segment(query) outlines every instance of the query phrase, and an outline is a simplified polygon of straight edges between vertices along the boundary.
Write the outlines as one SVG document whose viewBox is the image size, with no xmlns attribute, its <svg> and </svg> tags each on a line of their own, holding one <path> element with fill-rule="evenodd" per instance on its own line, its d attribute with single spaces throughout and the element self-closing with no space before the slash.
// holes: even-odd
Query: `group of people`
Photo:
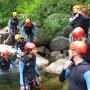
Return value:
<svg viewBox="0 0 90 90">
<path fill-rule="evenodd" d="M 64 81 L 67 79 L 68 79 L 68 90 L 90 90 L 90 47 L 89 30 L 89 22 L 90 20 L 87 14 L 87 10 L 84 8 L 85 9 L 80 9 L 80 5 L 77 5 L 73 6 L 73 15 L 70 19 L 70 20 L 69 24 L 73 27 L 73 31 L 71 33 L 69 37 L 70 42 L 69 51 L 68 49 L 69 55 L 69 61 L 65 62 L 64 68 L 63 69 L 59 76 L 59 80 L 63 82 Z M 36 57 L 37 49 L 35 43 L 34 45 L 35 28 L 33 24 L 29 18 L 26 18 L 25 22 L 23 26 L 20 25 L 20 21 L 17 16 L 17 12 L 13 12 L 13 17 L 9 20 L 8 25 L 9 31 L 9 35 L 5 41 L 3 42 L 6 44 L 10 44 L 11 41 L 13 48 L 15 48 L 18 50 L 22 50 L 20 51 L 24 53 L 18 58 L 20 59 L 18 65 L 19 74 L 20 78 L 20 90 L 29 90 L 29 89 L 30 88 L 30 90 L 33 90 L 32 87 L 33 83 L 37 82 L 36 81 L 36 76 L 40 82 L 41 81 L 40 72 L 39 74 L 38 68 L 36 64 Z M 8 71 L 10 68 L 10 64 L 11 64 L 15 67 L 17 67 L 16 63 L 14 61 L 16 60 L 11 60 L 14 58 L 11 58 L 11 54 L 8 50 L 4 50 L 4 51 L 0 53 L 0 69 L 3 71 Z M 29 87 L 27 86 L 31 86 Z M 25 38 L 26 37 L 28 38 Z"/>
<path fill-rule="evenodd" d="M 59 79 L 61 82 L 65 82 L 63 81 L 68 80 L 68 90 L 90 90 L 90 40 L 88 36 L 89 36 L 89 30 L 88 32 L 89 24 L 89 17 L 85 14 L 87 14 L 87 10 L 85 9 L 81 10 L 83 9 L 80 10 L 80 5 L 77 5 L 73 6 L 73 11 L 74 15 L 70 20 L 70 24 L 73 28 L 73 30 L 70 35 L 71 38 L 68 52 L 69 52 L 69 60 L 65 62 L 62 72 L 59 75 Z"/>
<path fill-rule="evenodd" d="M 37 49 L 35 44 L 34 43 L 34 38 L 35 30 L 34 26 L 29 18 L 26 18 L 25 22 L 24 22 L 23 26 L 21 26 L 20 21 L 18 18 L 18 16 L 17 12 L 13 12 L 13 17 L 9 19 L 8 26 L 9 30 L 8 28 L 9 35 L 5 41 L 4 40 L 4 44 L 10 44 L 11 42 L 12 47 L 18 50 L 21 50 L 19 51 L 24 53 L 21 55 L 20 53 L 19 57 L 19 61 L 17 66 L 16 60 L 13 60 L 17 58 L 12 58 L 13 55 L 12 54 L 10 51 L 5 49 L 4 51 L 0 53 L 0 72 L 7 72 L 11 69 L 10 68 L 11 65 L 15 67 L 16 68 L 18 68 L 20 79 L 20 90 L 35 90 L 32 88 L 36 88 L 32 85 L 35 84 L 37 84 L 37 80 L 39 84 L 39 81 L 41 81 L 40 72 L 39 74 L 38 68 L 36 64 L 36 56 L 35 54 L 37 53 Z M 17 52 L 14 54 L 17 55 Z M 28 38 L 25 38 L 26 37 Z"/>
</svg>

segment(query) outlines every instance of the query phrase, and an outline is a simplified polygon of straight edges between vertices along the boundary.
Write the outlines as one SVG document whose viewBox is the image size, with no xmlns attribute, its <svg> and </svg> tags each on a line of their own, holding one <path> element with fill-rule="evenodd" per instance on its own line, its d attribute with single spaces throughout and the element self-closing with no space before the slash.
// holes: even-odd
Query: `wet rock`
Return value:
<svg viewBox="0 0 90 90">
<path fill-rule="evenodd" d="M 51 50 L 58 51 L 62 50 L 68 47 L 69 46 L 69 42 L 68 39 L 62 36 L 58 36 L 56 37 L 51 41 L 49 46 Z"/>
<path fill-rule="evenodd" d="M 43 46 L 48 44 L 49 42 L 49 35 L 46 34 L 45 30 L 44 30 L 41 28 L 37 28 L 36 33 L 35 31 L 36 34 L 35 35 L 34 42 L 39 46 Z"/>
<path fill-rule="evenodd" d="M 69 54 L 67 49 L 62 51 L 64 52 L 63 53 L 64 55 L 68 55 Z"/>
<path fill-rule="evenodd" d="M 4 42 L 2 41 L 6 39 L 9 34 L 9 32 L 8 27 L 6 27 L 0 30 L 0 43 Z"/>
<path fill-rule="evenodd" d="M 60 55 L 60 51 L 53 51 L 49 54 L 53 57 L 54 57 L 58 55 L 59 53 Z"/>
<path fill-rule="evenodd" d="M 45 51 L 45 55 L 50 55 L 51 52 L 52 51 L 46 48 Z"/>
<path fill-rule="evenodd" d="M 55 62 L 52 62 L 48 67 L 44 68 L 45 72 L 47 72 L 53 74 L 60 75 L 58 74 L 62 71 L 64 63 L 67 59 L 66 58 L 64 59 L 60 59 Z"/>
<path fill-rule="evenodd" d="M 45 54 L 45 46 L 42 46 L 38 48 L 38 53 L 43 54 Z"/>
<path fill-rule="evenodd" d="M 73 30 L 74 29 L 70 26 L 66 26 L 63 30 L 63 36 L 68 37 L 69 35 Z"/>
<path fill-rule="evenodd" d="M 36 63 L 39 68 L 42 68 L 46 67 L 49 63 L 49 61 L 38 54 L 36 54 Z"/>
<path fill-rule="evenodd" d="M 57 59 L 57 60 L 61 58 L 64 58 L 66 56 L 63 54 L 59 54 L 54 57 Z"/>
</svg>

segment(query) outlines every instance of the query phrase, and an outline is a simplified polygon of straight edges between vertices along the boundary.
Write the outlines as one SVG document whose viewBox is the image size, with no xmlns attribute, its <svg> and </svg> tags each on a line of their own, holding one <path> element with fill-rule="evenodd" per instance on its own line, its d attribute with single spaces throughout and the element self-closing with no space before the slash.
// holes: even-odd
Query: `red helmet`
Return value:
<svg viewBox="0 0 90 90">
<path fill-rule="evenodd" d="M 80 37 L 84 35 L 84 30 L 80 27 L 78 27 L 73 30 L 71 35 L 73 36 L 71 37 Z"/>
<path fill-rule="evenodd" d="M 86 8 L 82 8 L 81 11 L 81 13 L 86 14 L 88 13 L 88 10 Z"/>
<path fill-rule="evenodd" d="M 8 50 L 4 50 L 1 54 L 2 56 L 6 57 L 10 56 L 10 52 Z"/>
<path fill-rule="evenodd" d="M 29 26 L 31 25 L 31 22 L 29 18 L 28 17 L 25 21 L 26 25 Z"/>
<path fill-rule="evenodd" d="M 86 53 L 87 49 L 87 46 L 85 42 L 81 41 L 74 41 L 70 44 L 69 48 L 70 46 L 70 49 L 76 50 L 77 52 L 82 53 Z"/>
<path fill-rule="evenodd" d="M 36 48 L 35 44 L 33 43 L 26 43 L 24 49 L 26 51 L 31 49 Z"/>
</svg>

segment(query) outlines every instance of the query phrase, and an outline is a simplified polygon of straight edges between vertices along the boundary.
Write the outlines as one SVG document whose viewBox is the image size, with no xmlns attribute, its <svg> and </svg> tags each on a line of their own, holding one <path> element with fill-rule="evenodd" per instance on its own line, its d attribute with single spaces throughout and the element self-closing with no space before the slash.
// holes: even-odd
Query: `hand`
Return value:
<svg viewBox="0 0 90 90">
<path fill-rule="evenodd" d="M 40 76 L 37 78 L 40 83 L 42 80 Z"/>
<path fill-rule="evenodd" d="M 76 14 L 75 17 L 76 18 L 80 15 L 78 14 Z"/>
<path fill-rule="evenodd" d="M 25 90 L 25 88 L 26 87 L 22 86 L 21 85 L 20 90 Z"/>
<path fill-rule="evenodd" d="M 79 14 L 82 14 L 81 11 L 78 11 Z"/>
<path fill-rule="evenodd" d="M 72 65 L 73 62 L 71 61 L 67 61 L 64 63 L 64 67 L 62 68 L 66 69 L 71 65 Z"/>
</svg>

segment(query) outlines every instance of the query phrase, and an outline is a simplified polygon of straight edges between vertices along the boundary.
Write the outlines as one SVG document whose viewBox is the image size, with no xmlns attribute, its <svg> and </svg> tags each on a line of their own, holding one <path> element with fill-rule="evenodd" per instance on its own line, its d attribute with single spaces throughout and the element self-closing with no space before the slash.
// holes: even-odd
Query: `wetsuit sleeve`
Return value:
<svg viewBox="0 0 90 90">
<path fill-rule="evenodd" d="M 13 67 L 14 66 L 16 69 L 17 67 L 14 61 L 12 59 L 10 65 L 11 63 Z"/>
<path fill-rule="evenodd" d="M 72 26 L 75 20 L 78 16 L 78 15 L 75 16 L 70 18 L 69 23 L 71 26 Z"/>
<path fill-rule="evenodd" d="M 10 30 L 11 24 L 11 19 L 9 19 L 8 23 L 8 27 Z"/>
<path fill-rule="evenodd" d="M 20 85 L 24 85 L 23 75 L 24 63 L 21 61 L 19 61 L 19 66 L 18 66 L 20 77 Z"/>
<path fill-rule="evenodd" d="M 36 64 L 35 66 L 35 70 L 36 76 L 40 77 L 39 76 L 40 74 L 38 68 Z"/>
<path fill-rule="evenodd" d="M 84 73 L 84 78 L 86 82 L 87 88 L 87 90 L 90 90 L 90 71 L 88 71 Z"/>
<path fill-rule="evenodd" d="M 18 49 L 18 46 L 17 41 L 14 45 L 14 48 Z"/>
<path fill-rule="evenodd" d="M 20 20 L 18 20 L 18 26 L 19 30 L 21 26 L 20 24 Z"/>
<path fill-rule="evenodd" d="M 34 25 L 33 26 L 32 30 L 33 28 L 32 32 L 33 30 L 33 34 L 35 37 L 35 33 L 36 29 Z"/>
<path fill-rule="evenodd" d="M 68 78 L 70 74 L 70 70 L 68 69 L 63 69 L 61 73 L 59 75 L 59 79 L 62 83 L 63 82 Z"/>
</svg>

